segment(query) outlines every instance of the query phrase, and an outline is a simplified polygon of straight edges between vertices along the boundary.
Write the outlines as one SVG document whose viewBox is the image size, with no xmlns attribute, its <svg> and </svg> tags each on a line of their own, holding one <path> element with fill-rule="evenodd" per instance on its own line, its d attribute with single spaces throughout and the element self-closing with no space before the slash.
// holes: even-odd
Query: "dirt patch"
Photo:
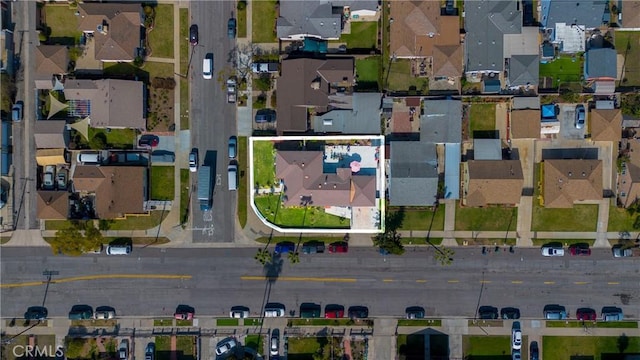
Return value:
<svg viewBox="0 0 640 360">
<path fill-rule="evenodd" d="M 469 116 L 469 105 L 463 104 L 462 109 L 462 141 L 468 141 L 469 139 L 469 131 L 470 127 Z"/>
<path fill-rule="evenodd" d="M 149 102 L 149 108 L 147 120 L 147 131 L 162 132 L 172 131 L 175 129 L 174 118 L 174 106 L 175 92 L 173 89 L 157 88 L 150 85 Z"/>
</svg>

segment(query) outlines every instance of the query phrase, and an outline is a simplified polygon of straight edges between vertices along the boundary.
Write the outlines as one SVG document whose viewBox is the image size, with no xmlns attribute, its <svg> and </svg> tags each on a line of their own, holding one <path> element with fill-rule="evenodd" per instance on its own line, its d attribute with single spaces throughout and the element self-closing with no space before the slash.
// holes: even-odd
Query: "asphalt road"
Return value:
<svg viewBox="0 0 640 360">
<path fill-rule="evenodd" d="M 300 302 L 313 302 L 321 304 L 365 305 L 369 307 L 371 316 L 402 315 L 406 306 L 423 305 L 430 316 L 474 316 L 477 306 L 490 305 L 498 307 L 513 306 L 520 308 L 523 317 L 541 318 L 543 305 L 553 303 L 564 305 L 573 317 L 578 307 L 592 307 L 599 311 L 602 306 L 617 305 L 622 307 L 627 317 L 640 318 L 640 280 L 638 262 L 634 259 L 613 259 L 609 251 L 594 249 L 591 257 L 543 258 L 537 249 L 516 250 L 514 254 L 503 252 L 482 255 L 479 249 L 457 248 L 452 266 L 442 266 L 433 258 L 433 250 L 409 248 L 404 256 L 382 256 L 370 248 L 352 248 L 348 254 L 329 254 L 301 255 L 301 262 L 292 266 L 284 256 L 280 269 L 273 270 L 274 279 L 270 283 L 264 279 L 264 268 L 253 259 L 256 249 L 182 249 L 136 248 L 131 256 L 86 255 L 79 258 L 52 256 L 49 248 L 3 248 L 1 256 L 2 284 L 1 317 L 21 316 L 27 306 L 41 304 L 45 293 L 44 270 L 60 271 L 49 288 L 45 302 L 51 316 L 65 316 L 72 305 L 85 303 L 94 306 L 113 305 L 120 315 L 143 316 L 171 315 L 178 303 L 193 305 L 199 315 L 224 315 L 232 305 L 245 305 L 258 314 L 265 301 L 281 302 L 297 313 Z"/>
<path fill-rule="evenodd" d="M 199 149 L 200 163 L 215 167 L 213 209 L 211 213 L 206 214 L 201 211 L 197 200 L 196 181 L 198 176 L 192 175 L 191 215 L 192 220 L 193 242 L 232 242 L 235 231 L 236 193 L 228 191 L 227 174 L 228 159 L 227 144 L 229 137 L 236 134 L 236 109 L 234 104 L 228 104 L 226 100 L 225 75 L 219 76 L 219 74 L 231 74 L 232 68 L 229 58 L 229 53 L 235 46 L 235 41 L 227 37 L 227 21 L 234 9 L 233 2 L 225 1 L 192 1 L 190 5 L 191 23 L 199 26 L 199 44 L 192 48 L 189 74 L 191 102 L 190 110 L 192 141 L 193 146 Z M 212 80 L 205 80 L 202 75 L 202 63 L 206 53 L 214 53 L 214 74 Z"/>
</svg>

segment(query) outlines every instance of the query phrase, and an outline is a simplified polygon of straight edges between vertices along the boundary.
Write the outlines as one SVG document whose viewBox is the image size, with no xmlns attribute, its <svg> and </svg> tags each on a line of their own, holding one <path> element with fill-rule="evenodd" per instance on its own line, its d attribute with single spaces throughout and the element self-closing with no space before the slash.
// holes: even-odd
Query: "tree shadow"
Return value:
<svg viewBox="0 0 640 360">
<path fill-rule="evenodd" d="M 628 348 L 629 344 L 629 337 L 624 334 L 624 333 L 618 337 L 617 340 L 617 347 L 620 353 L 622 353 Z"/>
</svg>

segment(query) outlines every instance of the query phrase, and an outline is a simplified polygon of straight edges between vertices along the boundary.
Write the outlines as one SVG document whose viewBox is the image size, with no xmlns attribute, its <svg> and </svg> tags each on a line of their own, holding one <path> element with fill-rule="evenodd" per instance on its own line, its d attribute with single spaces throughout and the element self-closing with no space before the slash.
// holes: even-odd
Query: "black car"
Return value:
<svg viewBox="0 0 640 360">
<path fill-rule="evenodd" d="M 505 307 L 500 310 L 500 317 L 503 319 L 519 319 L 520 317 L 520 313 L 519 309 L 512 307 Z"/>
<path fill-rule="evenodd" d="M 40 306 L 33 306 L 28 308 L 24 315 L 25 320 L 44 320 L 48 317 L 48 312 L 47 308 Z"/>
<path fill-rule="evenodd" d="M 231 39 L 235 38 L 236 34 L 236 19 L 234 18 L 230 18 L 228 21 L 228 37 Z"/>
<path fill-rule="evenodd" d="M 321 314 L 321 305 L 313 303 L 302 303 L 300 306 L 300 317 L 303 318 L 319 318 Z"/>
<path fill-rule="evenodd" d="M 539 360 L 539 349 L 537 341 L 532 341 L 530 345 L 530 360 Z"/>
<path fill-rule="evenodd" d="M 417 306 L 413 306 L 411 307 L 407 307 L 405 311 L 406 313 L 406 318 L 409 319 L 423 319 L 425 316 L 425 311 L 423 307 Z"/>
<path fill-rule="evenodd" d="M 255 116 L 255 122 L 258 123 L 268 123 L 275 122 L 276 120 L 276 114 L 275 110 L 269 109 L 261 109 L 259 110 L 258 110 Z"/>
<path fill-rule="evenodd" d="M 360 319 L 367 318 L 368 316 L 369 311 L 367 307 L 363 306 L 350 306 L 348 310 L 348 317 L 352 319 Z"/>
<path fill-rule="evenodd" d="M 91 319 L 93 316 L 93 309 L 91 306 L 87 305 L 74 305 L 71 309 L 68 316 L 70 320 L 82 320 Z"/>
<path fill-rule="evenodd" d="M 496 307 L 490 306 L 481 306 L 478 311 L 478 315 L 480 319 L 498 319 L 499 315 L 498 310 Z"/>
<path fill-rule="evenodd" d="M 303 244 L 302 251 L 304 254 L 308 254 L 323 253 L 325 250 L 325 244 L 321 242 L 317 241 L 310 241 Z"/>
<path fill-rule="evenodd" d="M 196 24 L 192 24 L 189 30 L 189 40 L 191 45 L 194 46 L 198 44 L 199 37 L 198 34 L 198 27 Z"/>
<path fill-rule="evenodd" d="M 156 147 L 159 143 L 159 137 L 155 135 L 149 134 L 145 134 L 140 137 L 138 142 L 138 146 L 141 147 Z"/>
</svg>

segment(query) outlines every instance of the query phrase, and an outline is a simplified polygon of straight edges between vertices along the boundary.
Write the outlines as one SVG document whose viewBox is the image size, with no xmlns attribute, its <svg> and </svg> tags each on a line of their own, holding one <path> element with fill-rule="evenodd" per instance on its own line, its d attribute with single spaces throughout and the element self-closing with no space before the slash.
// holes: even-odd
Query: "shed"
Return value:
<svg viewBox="0 0 640 360">
<path fill-rule="evenodd" d="M 547 119 L 551 119 L 555 120 L 557 112 L 556 111 L 556 106 L 557 105 L 553 104 L 542 105 L 542 118 L 544 122 Z"/>
</svg>

